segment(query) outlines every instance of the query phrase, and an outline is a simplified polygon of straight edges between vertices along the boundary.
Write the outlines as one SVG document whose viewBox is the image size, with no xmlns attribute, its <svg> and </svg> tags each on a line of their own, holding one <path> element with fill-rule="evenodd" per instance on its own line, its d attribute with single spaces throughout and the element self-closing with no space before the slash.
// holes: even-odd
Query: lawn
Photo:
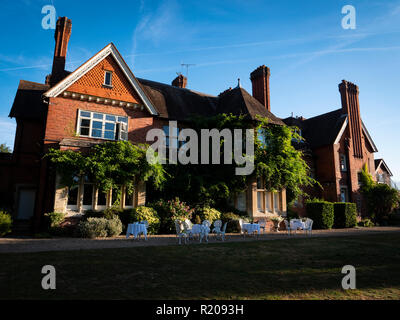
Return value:
<svg viewBox="0 0 400 320">
<path fill-rule="evenodd" d="M 142 247 L 123 249 L 106 249 L 78 251 L 0 254 L 0 299 L 7 299 L 400 299 L 400 234 L 391 233 L 382 235 L 364 235 L 348 237 L 339 237 L 279 240 L 273 241 L 254 241 L 174 246 Z M 57 272 L 57 290 L 41 290 L 41 267 L 46 264 L 54 265 Z M 344 291 L 341 287 L 341 268 L 348 264 L 355 266 L 357 271 L 357 289 Z"/>
</svg>

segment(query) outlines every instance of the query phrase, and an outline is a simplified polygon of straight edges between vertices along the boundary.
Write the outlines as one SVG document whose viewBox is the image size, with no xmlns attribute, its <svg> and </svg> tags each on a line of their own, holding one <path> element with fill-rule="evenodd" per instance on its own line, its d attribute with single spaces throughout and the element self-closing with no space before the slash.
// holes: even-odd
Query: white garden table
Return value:
<svg viewBox="0 0 400 320">
<path fill-rule="evenodd" d="M 256 223 L 243 223 L 243 227 L 242 228 L 245 232 L 246 230 L 248 234 L 253 234 L 251 233 L 257 232 L 257 234 L 260 234 L 260 224 Z"/>
<path fill-rule="evenodd" d="M 128 224 L 126 235 L 126 238 L 129 238 L 130 235 L 133 235 L 136 240 L 140 234 L 143 234 L 146 240 L 147 240 L 147 229 L 145 224 L 141 223 L 135 223 L 131 224 Z"/>
<path fill-rule="evenodd" d="M 297 220 L 292 219 L 290 222 L 290 225 L 291 229 L 295 230 L 300 229 L 301 229 L 301 230 L 305 228 L 305 223 L 303 221 L 299 220 L 295 219 Z"/>
<path fill-rule="evenodd" d="M 206 242 L 208 242 L 208 235 L 210 231 L 210 228 L 206 226 L 198 224 L 194 224 L 190 232 L 193 236 L 193 234 L 198 234 L 199 236 L 199 240 L 201 244 L 203 238 L 205 237 Z"/>
</svg>

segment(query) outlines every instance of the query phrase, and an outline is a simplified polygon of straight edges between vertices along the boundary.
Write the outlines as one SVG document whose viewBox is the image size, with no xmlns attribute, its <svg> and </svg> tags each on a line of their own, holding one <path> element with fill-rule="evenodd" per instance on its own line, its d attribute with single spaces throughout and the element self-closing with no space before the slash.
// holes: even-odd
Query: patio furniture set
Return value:
<svg viewBox="0 0 400 320">
<path fill-rule="evenodd" d="M 175 220 L 176 236 L 180 245 L 183 239 L 185 243 L 191 240 L 197 239 L 201 244 L 203 240 L 208 243 L 210 233 L 214 235 L 215 239 L 220 238 L 221 241 L 225 241 L 227 222 L 222 225 L 222 221 L 218 220 L 214 221 L 212 230 L 211 227 L 212 225 L 210 221 L 205 220 L 200 224 L 194 224 L 188 219 L 183 221 L 179 220 Z M 303 230 L 305 234 L 312 235 L 312 230 L 313 220 L 307 218 L 303 220 L 299 219 L 284 220 L 287 232 L 289 236 L 293 233 L 296 234 L 298 230 Z M 240 234 L 244 237 L 248 235 L 260 236 L 261 230 L 265 233 L 266 224 L 264 220 L 259 223 L 245 223 L 242 218 L 239 220 L 240 230 Z M 147 239 L 147 235 L 148 221 L 142 221 L 140 222 L 136 222 L 132 224 L 128 224 L 126 235 L 126 239 L 132 234 L 136 240 L 143 234 L 146 241 Z"/>
</svg>

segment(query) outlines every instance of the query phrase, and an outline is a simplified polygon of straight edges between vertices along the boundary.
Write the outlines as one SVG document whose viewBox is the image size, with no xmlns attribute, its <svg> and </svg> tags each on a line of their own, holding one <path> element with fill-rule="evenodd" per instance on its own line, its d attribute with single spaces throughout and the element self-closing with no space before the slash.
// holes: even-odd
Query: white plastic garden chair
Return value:
<svg viewBox="0 0 400 320">
<path fill-rule="evenodd" d="M 209 220 L 205 220 L 202 222 L 202 226 L 209 230 L 210 226 L 211 226 L 211 222 Z M 205 237 L 207 243 L 208 241 L 208 232 L 205 232 L 200 235 L 201 236 Z"/>
<path fill-rule="evenodd" d="M 187 242 L 187 240 L 188 234 L 185 232 L 184 227 L 181 221 L 176 220 L 175 223 L 176 232 L 176 236 L 178 239 L 179 244 L 181 244 L 181 238 L 184 238 L 186 244 Z"/>
<path fill-rule="evenodd" d="M 226 229 L 228 222 L 225 222 L 222 228 L 222 231 L 220 228 L 217 232 L 216 230 L 216 237 L 217 235 L 221 236 L 221 240 L 224 241 L 225 241 L 225 237 Z"/>
<path fill-rule="evenodd" d="M 245 233 L 247 233 L 247 230 L 244 230 L 243 227 L 243 219 L 239 219 L 240 231 L 240 232 L 243 236 L 244 237 L 245 237 Z"/>
<path fill-rule="evenodd" d="M 312 230 L 313 220 L 309 218 L 307 218 L 305 222 L 305 226 L 303 230 L 305 231 L 305 234 L 309 234 L 311 237 L 312 233 Z"/>
<path fill-rule="evenodd" d="M 291 228 L 290 223 L 288 220 L 284 220 L 284 221 L 286 228 L 287 231 L 289 236 L 290 236 L 292 230 L 293 232 L 293 230 L 296 231 L 296 230 Z"/>
<path fill-rule="evenodd" d="M 212 233 L 216 234 L 216 235 L 221 231 L 222 221 L 220 220 L 216 220 L 216 222 L 215 220 L 213 224 L 214 226 L 213 230 L 212 228 Z"/>
<path fill-rule="evenodd" d="M 189 219 L 185 219 L 184 223 L 183 221 L 183 226 L 185 231 L 188 235 L 189 239 L 191 237 L 193 237 L 192 229 L 193 225 L 191 221 Z"/>
</svg>

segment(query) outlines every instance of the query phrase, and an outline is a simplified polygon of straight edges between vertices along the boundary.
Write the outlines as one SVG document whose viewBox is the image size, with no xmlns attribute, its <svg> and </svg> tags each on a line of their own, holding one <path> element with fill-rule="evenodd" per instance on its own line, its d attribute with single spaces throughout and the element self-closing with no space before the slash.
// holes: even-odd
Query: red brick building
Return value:
<svg viewBox="0 0 400 320">
<path fill-rule="evenodd" d="M 359 87 L 350 82 L 343 80 L 339 85 L 342 108 L 308 119 L 301 117 L 291 117 L 282 120 L 288 125 L 298 126 L 305 141 L 297 146 L 304 152 L 314 178 L 320 183 L 322 188 L 316 187 L 307 191 L 312 196 L 335 202 L 356 202 L 359 213 L 364 213 L 364 204 L 360 190 L 360 172 L 365 164 L 370 174 L 376 181 L 376 161 L 374 161 L 374 153 L 378 151 L 361 117 L 359 101 Z M 296 205 L 299 212 L 304 214 L 304 201 L 299 201 Z M 389 169 L 385 163 L 383 167 L 390 173 Z"/>
<path fill-rule="evenodd" d="M 357 86 L 344 81 L 339 86 L 342 97 L 342 108 L 338 110 L 309 119 L 297 118 L 279 119 L 271 113 L 269 85 L 270 70 L 263 65 L 250 74 L 252 85 L 252 95 L 238 85 L 234 90 L 230 88 L 216 97 L 186 88 L 187 79 L 181 75 L 172 81 L 172 85 L 136 78 L 114 45 L 110 43 L 82 65 L 72 72 L 65 70 L 68 43 L 71 32 L 71 21 L 65 17 L 58 19 L 55 35 L 55 47 L 52 71 L 43 84 L 21 80 L 9 116 L 16 119 L 17 125 L 13 155 L 1 155 L 0 160 L 0 172 L 2 179 L 0 194 L 12 204 L 15 220 L 33 219 L 35 227 L 39 226 L 42 215 L 46 212 L 59 211 L 67 213 L 82 212 L 89 209 L 99 210 L 110 206 L 113 201 L 113 189 L 106 194 L 100 193 L 94 185 L 84 177 L 77 181 L 77 187 L 69 189 L 60 185 L 57 173 L 48 159 L 43 157 L 51 148 L 69 149 L 83 151 L 98 143 L 115 140 L 128 140 L 134 143 L 146 143 L 146 133 L 153 128 L 168 129 L 168 120 L 174 120 L 184 126 L 184 122 L 194 114 L 208 116 L 220 113 L 231 113 L 237 115 L 245 115 L 246 120 L 255 120 L 258 115 L 268 118 L 272 125 L 298 125 L 306 142 L 302 145 L 315 177 L 323 185 L 323 190 L 312 191 L 327 200 L 336 201 L 345 200 L 360 203 L 358 173 L 366 162 L 375 176 L 374 154 L 377 150 L 367 130 L 361 120 Z M 231 200 L 238 209 L 247 211 L 252 217 L 263 218 L 273 214 L 286 215 L 286 191 L 268 192 L 254 176 L 249 176 L 247 190 Z M 145 204 L 146 188 L 144 183 L 137 181 L 134 195 L 130 196 L 122 192 L 121 204 L 124 208 Z"/>
<path fill-rule="evenodd" d="M 77 183 L 78 187 L 68 189 L 60 185 L 57 173 L 48 159 L 43 157 L 50 148 L 68 149 L 83 151 L 96 144 L 111 140 L 128 140 L 134 143 L 145 143 L 146 133 L 153 128 L 165 129 L 169 120 L 174 120 L 181 124 L 194 114 L 205 116 L 226 113 L 245 115 L 247 120 L 255 120 L 257 115 L 269 118 L 271 124 L 284 125 L 282 121 L 270 112 L 269 95 L 262 95 L 268 90 L 269 73 L 264 73 L 265 67 L 258 68 L 251 76 L 255 98 L 239 86 L 226 90 L 218 96 L 209 95 L 186 88 L 187 79 L 181 75 L 172 81 L 172 85 L 136 78 L 114 45 L 110 43 L 73 72 L 66 71 L 65 66 L 68 43 L 71 32 L 71 20 L 64 17 L 58 19 L 55 34 L 55 47 L 52 73 L 47 76 L 44 84 L 21 80 L 9 117 L 16 118 L 17 125 L 14 151 L 11 156 L 0 158 L 0 168 L 3 179 L 0 192 L 13 201 L 14 220 L 25 219 L 33 219 L 35 227 L 39 226 L 42 215 L 46 212 L 59 211 L 67 213 L 82 212 L 89 209 L 99 210 L 110 206 L 113 201 L 113 189 L 106 194 L 100 193 L 92 182 L 82 178 Z M 247 191 L 232 199 L 237 208 L 245 210 L 252 215 L 261 217 L 271 214 L 286 214 L 286 191 L 271 193 L 257 185 L 256 177 L 250 177 Z M 145 204 L 146 191 L 144 183 L 137 181 L 133 197 L 122 192 L 121 204 L 124 208 Z"/>
</svg>

